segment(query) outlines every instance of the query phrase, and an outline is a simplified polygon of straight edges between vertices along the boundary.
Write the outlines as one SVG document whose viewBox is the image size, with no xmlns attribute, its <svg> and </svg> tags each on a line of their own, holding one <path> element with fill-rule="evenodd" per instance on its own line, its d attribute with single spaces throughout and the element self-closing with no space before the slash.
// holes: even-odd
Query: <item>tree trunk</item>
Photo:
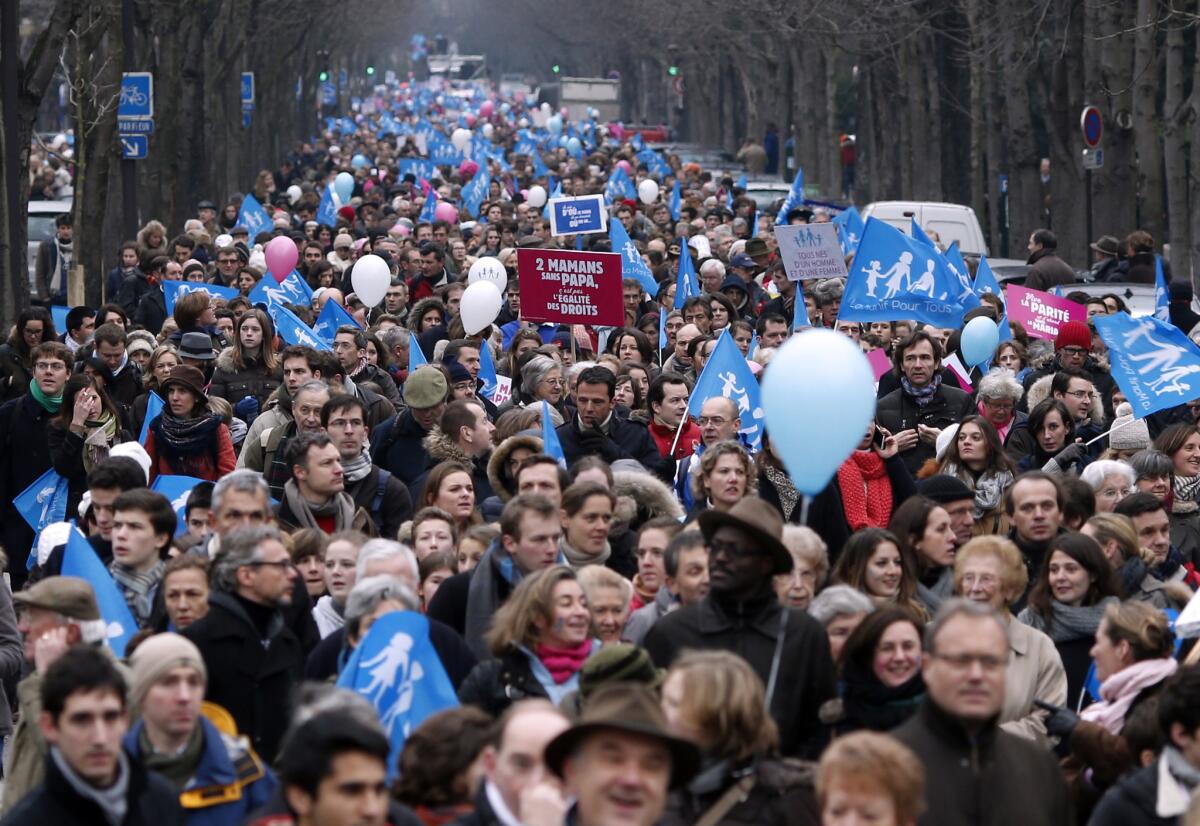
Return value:
<svg viewBox="0 0 1200 826">
<path fill-rule="evenodd" d="M 1170 250 L 1169 257 L 1173 278 L 1191 278 L 1192 270 L 1191 229 L 1188 219 L 1189 189 L 1187 162 L 1187 123 L 1194 109 L 1184 97 L 1185 73 L 1185 36 L 1182 21 L 1172 19 L 1166 27 L 1165 84 L 1163 115 L 1163 151 L 1167 205 L 1166 217 Z"/>
<path fill-rule="evenodd" d="M 1159 82 L 1157 47 L 1159 5 L 1157 0 L 1138 0 L 1134 38 L 1133 137 L 1138 160 L 1138 226 L 1151 234 L 1158 244 L 1164 239 L 1163 226 L 1164 189 L 1162 177 L 1163 157 L 1162 137 L 1157 109 Z"/>
</svg>

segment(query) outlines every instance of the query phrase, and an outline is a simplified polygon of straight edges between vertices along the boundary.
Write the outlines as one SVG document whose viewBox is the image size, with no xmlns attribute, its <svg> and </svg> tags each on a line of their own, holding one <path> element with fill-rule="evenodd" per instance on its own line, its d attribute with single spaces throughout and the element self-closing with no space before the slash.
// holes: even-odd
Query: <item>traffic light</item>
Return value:
<svg viewBox="0 0 1200 826">
<path fill-rule="evenodd" d="M 672 65 L 669 66 L 667 71 L 670 76 L 674 77 L 679 75 L 679 70 L 678 66 Z"/>
<path fill-rule="evenodd" d="M 559 73 L 561 68 L 559 64 L 558 65 L 557 63 L 552 65 L 551 69 L 554 74 L 558 74 Z"/>
<path fill-rule="evenodd" d="M 368 65 L 366 68 L 366 74 L 369 76 L 373 76 L 375 73 L 375 67 Z"/>
</svg>

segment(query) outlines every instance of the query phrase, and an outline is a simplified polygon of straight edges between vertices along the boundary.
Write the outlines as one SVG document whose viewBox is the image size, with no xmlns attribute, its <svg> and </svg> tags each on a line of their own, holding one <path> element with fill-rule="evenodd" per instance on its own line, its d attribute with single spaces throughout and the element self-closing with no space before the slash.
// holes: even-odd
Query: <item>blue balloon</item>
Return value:
<svg viewBox="0 0 1200 826">
<path fill-rule="evenodd" d="M 569 138 L 564 135 L 560 135 L 558 142 L 559 147 L 563 148 L 567 148 L 569 144 Z"/>
<path fill-rule="evenodd" d="M 999 331 L 996 323 L 986 316 L 979 316 L 971 320 L 962 330 L 959 348 L 968 367 L 973 367 L 992 358 L 999 343 Z"/>
<path fill-rule="evenodd" d="M 369 164 L 368 160 L 363 154 L 355 154 L 352 159 L 351 164 L 353 168 L 357 169 L 366 168 Z"/>
<path fill-rule="evenodd" d="M 511 105 L 507 102 L 501 103 L 500 109 L 503 114 L 508 114 L 511 110 Z"/>
<path fill-rule="evenodd" d="M 581 141 L 576 137 L 570 137 L 567 142 L 566 149 L 567 147 L 569 153 L 573 155 L 578 154 L 582 149 Z"/>
<path fill-rule="evenodd" d="M 551 134 L 556 136 L 562 133 L 563 125 L 562 118 L 558 115 L 552 115 L 547 121 L 546 127 Z"/>
<path fill-rule="evenodd" d="M 354 178 L 349 172 L 341 172 L 336 177 L 333 185 L 335 193 L 340 201 L 343 205 L 348 203 L 352 195 L 355 183 Z"/>
<path fill-rule="evenodd" d="M 772 449 L 779 455 L 796 489 L 809 496 L 815 496 L 826 487 L 840 466 L 861 443 L 876 412 L 876 394 L 872 368 L 857 344 L 847 337 L 831 330 L 811 329 L 795 335 L 775 353 L 766 369 L 762 387 L 764 415 Z"/>
</svg>

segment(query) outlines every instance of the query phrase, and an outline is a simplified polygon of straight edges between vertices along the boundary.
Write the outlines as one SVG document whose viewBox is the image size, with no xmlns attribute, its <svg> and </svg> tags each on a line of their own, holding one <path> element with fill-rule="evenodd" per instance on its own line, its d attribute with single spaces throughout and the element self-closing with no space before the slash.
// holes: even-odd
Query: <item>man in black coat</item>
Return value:
<svg viewBox="0 0 1200 826">
<path fill-rule="evenodd" d="M 367 433 L 365 404 L 359 399 L 349 395 L 336 395 L 321 410 L 321 424 L 338 449 L 343 469 L 344 491 L 353 499 L 355 507 L 365 509 L 370 515 L 380 537 L 394 537 L 403 523 L 413 517 L 412 499 L 408 487 L 388 471 L 372 464 L 370 455 L 366 448 Z"/>
<path fill-rule="evenodd" d="M 641 463 L 646 469 L 669 483 L 673 478 L 674 460 L 662 456 L 647 428 L 636 422 L 624 421 L 613 415 L 615 388 L 615 377 L 611 371 L 600 366 L 584 369 L 578 379 L 574 393 L 577 413 L 571 420 L 558 427 L 557 432 L 568 466 L 584 456 L 596 455 L 610 464 L 620 459 L 632 459 Z"/>
<path fill-rule="evenodd" d="M 429 457 L 422 442 L 439 420 L 445 409 L 449 386 L 444 374 L 435 367 L 426 365 L 417 369 L 405 382 L 403 400 L 408 405 L 371 432 L 372 454 L 373 463 L 386 469 L 408 486 L 424 473 Z"/>
<path fill-rule="evenodd" d="M 942 352 L 940 344 L 927 332 L 919 329 L 895 347 L 893 360 L 900 375 L 901 387 L 880 399 L 877 404 L 876 422 L 894 436 L 906 468 L 915 476 L 925 461 L 935 456 L 935 442 L 941 430 L 975 411 L 970 395 L 961 390 L 947 386 L 940 376 Z"/>
<path fill-rule="evenodd" d="M 994 826 L 1017 823 L 1027 826 L 1056 826 L 1073 821 L 1069 796 L 1055 756 L 1044 747 L 1000 729 L 997 723 L 1004 701 L 1009 645 L 1005 620 L 986 604 L 954 599 L 944 604 L 934 621 L 927 627 L 922 671 L 928 692 L 924 703 L 915 716 L 891 733 L 920 757 L 929 781 L 925 789 L 926 810 L 917 823 L 921 826 Z"/>
<path fill-rule="evenodd" d="M 741 500 L 729 511 L 705 510 L 698 519 L 709 549 L 710 592 L 703 600 L 664 615 L 646 634 L 644 646 L 657 666 L 666 669 L 683 650 L 725 650 L 739 655 L 753 667 L 767 688 L 767 703 L 779 730 L 781 754 L 815 759 L 824 745 L 824 732 L 817 714 L 821 704 L 835 695 L 835 673 L 826 635 L 821 625 L 804 611 L 782 607 L 771 584 L 775 575 L 788 573 L 794 568 L 791 555 L 781 541 L 783 522 L 778 512 L 760 498 L 752 497 Z"/>
<path fill-rule="evenodd" d="M 293 690 L 303 678 L 304 654 L 301 643 L 286 623 L 282 609 L 291 602 L 297 573 L 275 527 L 261 526 L 232 531 L 221 536 L 221 551 L 214 563 L 208 614 L 182 631 L 200 649 L 210 676 L 205 696 L 231 713 L 241 734 L 249 737 L 255 750 L 268 763 L 274 760 L 290 719 Z"/>
</svg>

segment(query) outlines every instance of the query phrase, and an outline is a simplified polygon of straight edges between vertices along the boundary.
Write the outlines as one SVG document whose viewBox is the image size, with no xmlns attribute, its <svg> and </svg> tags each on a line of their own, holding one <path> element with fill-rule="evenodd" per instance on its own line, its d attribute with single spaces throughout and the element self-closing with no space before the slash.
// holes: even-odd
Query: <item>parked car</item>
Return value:
<svg viewBox="0 0 1200 826">
<path fill-rule="evenodd" d="M 1110 294 L 1115 294 L 1123 300 L 1132 315 L 1136 317 L 1152 315 L 1156 307 L 1155 285 L 1140 283 L 1101 282 L 1081 283 L 1060 287 L 1059 291 L 1064 295 L 1070 292 L 1084 292 L 1090 297 L 1099 297 Z"/>
<path fill-rule="evenodd" d="M 58 216 L 71 213 L 72 209 L 72 201 L 34 201 L 29 202 L 27 225 L 27 241 L 28 275 L 31 287 L 36 288 L 36 266 L 38 247 L 42 241 L 52 238 L 55 234 L 55 221 Z"/>
<path fill-rule="evenodd" d="M 786 197 L 790 191 L 791 185 L 781 181 L 749 180 L 747 184 L 745 195 L 755 202 L 759 209 L 765 208 Z"/>
<path fill-rule="evenodd" d="M 914 217 L 923 230 L 936 232 L 941 244 L 946 247 L 958 240 L 960 250 L 964 256 L 979 256 L 987 254 L 987 247 L 982 228 L 976 215 L 970 206 L 937 202 L 885 201 L 871 203 L 863 211 L 863 219 L 874 217 L 887 223 L 908 234 Z"/>
</svg>

